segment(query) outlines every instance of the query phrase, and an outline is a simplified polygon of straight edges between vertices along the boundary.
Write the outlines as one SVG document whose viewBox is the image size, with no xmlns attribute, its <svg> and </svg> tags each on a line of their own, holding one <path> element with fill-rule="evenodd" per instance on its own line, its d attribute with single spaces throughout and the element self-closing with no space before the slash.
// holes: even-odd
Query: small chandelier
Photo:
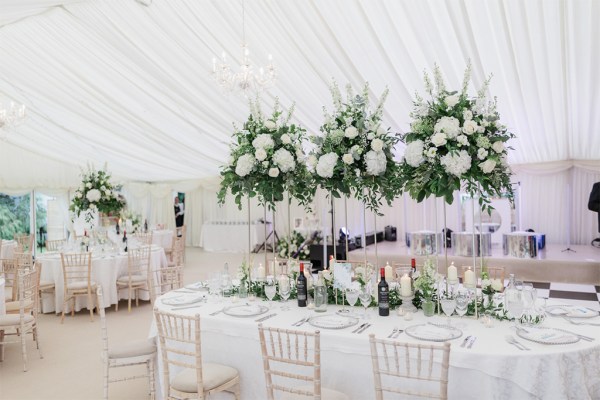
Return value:
<svg viewBox="0 0 600 400">
<path fill-rule="evenodd" d="M 220 62 L 215 56 L 212 61 L 212 77 L 225 92 L 241 92 L 245 97 L 249 97 L 249 95 L 258 93 L 270 87 L 274 84 L 276 77 L 276 69 L 272 62 L 272 54 L 268 55 L 269 64 L 264 67 L 259 67 L 257 71 L 249 57 L 250 52 L 247 45 L 245 37 L 245 12 L 244 1 L 242 0 L 242 21 L 243 35 L 241 49 L 242 47 L 242 61 L 238 71 L 234 73 L 234 68 L 230 66 L 227 60 L 225 50 L 222 53 Z"/>
<path fill-rule="evenodd" d="M 23 122 L 25 118 L 25 114 L 26 106 L 22 104 L 16 104 L 15 102 L 11 101 L 8 106 L 3 105 L 5 104 L 0 104 L 0 139 L 6 140 L 7 136 L 7 132 L 11 129 L 17 126 Z"/>
</svg>

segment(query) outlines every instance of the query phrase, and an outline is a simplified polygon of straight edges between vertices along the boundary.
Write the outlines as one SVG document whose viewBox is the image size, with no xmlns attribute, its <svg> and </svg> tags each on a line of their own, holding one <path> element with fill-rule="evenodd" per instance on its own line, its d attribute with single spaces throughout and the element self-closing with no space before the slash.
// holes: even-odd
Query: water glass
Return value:
<svg viewBox="0 0 600 400">
<path fill-rule="evenodd" d="M 353 289 L 347 289 L 346 292 L 346 298 L 348 302 L 348 303 L 352 308 L 352 310 L 354 310 L 354 306 L 355 306 L 360 294 L 359 290 Z M 354 311 L 351 313 L 354 314 Z"/>
<path fill-rule="evenodd" d="M 368 319 L 367 309 L 369 306 L 372 300 L 372 298 L 370 290 L 366 287 L 364 287 L 359 294 L 359 297 L 360 301 L 364 308 L 364 319 Z"/>
<path fill-rule="evenodd" d="M 461 318 L 466 314 L 468 310 L 468 306 L 470 301 L 470 297 L 468 292 L 466 291 L 462 291 L 462 290 L 457 293 L 455 297 L 456 305 L 456 312 Z"/>
<path fill-rule="evenodd" d="M 269 308 L 271 308 L 271 303 L 277 291 L 277 287 L 275 283 L 276 282 L 269 281 L 265 284 L 264 288 L 265 294 L 269 301 Z"/>
</svg>

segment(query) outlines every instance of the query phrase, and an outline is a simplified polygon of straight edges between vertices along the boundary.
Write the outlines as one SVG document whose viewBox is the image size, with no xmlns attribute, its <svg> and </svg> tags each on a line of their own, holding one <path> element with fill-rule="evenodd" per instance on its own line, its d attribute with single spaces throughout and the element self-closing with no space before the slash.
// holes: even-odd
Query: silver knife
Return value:
<svg viewBox="0 0 600 400">
<path fill-rule="evenodd" d="M 356 333 L 362 328 L 368 324 L 366 323 L 364 323 L 362 324 L 358 327 L 353 330 L 352 333 Z"/>
<path fill-rule="evenodd" d="M 365 326 L 358 331 L 357 333 L 359 334 L 363 332 L 371 326 L 371 324 L 367 323 L 366 326 Z"/>
<path fill-rule="evenodd" d="M 467 348 L 471 348 L 475 342 L 477 338 L 478 337 L 472 336 L 468 343 Z"/>
<path fill-rule="evenodd" d="M 463 347 L 464 348 L 468 342 L 471 337 L 470 335 L 466 337 L 465 338 L 460 346 L 461 347 Z"/>
<path fill-rule="evenodd" d="M 273 313 L 255 320 L 255 322 L 262 322 L 268 319 L 277 315 L 276 313 Z"/>
<path fill-rule="evenodd" d="M 212 316 L 214 316 L 220 313 L 224 310 L 224 308 L 219 310 L 218 310 L 210 314 Z"/>
</svg>

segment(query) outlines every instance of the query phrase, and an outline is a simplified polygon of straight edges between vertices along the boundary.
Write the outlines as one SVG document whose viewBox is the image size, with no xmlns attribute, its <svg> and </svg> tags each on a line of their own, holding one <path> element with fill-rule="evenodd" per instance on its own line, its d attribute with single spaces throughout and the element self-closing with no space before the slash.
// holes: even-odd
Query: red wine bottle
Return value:
<svg viewBox="0 0 600 400">
<path fill-rule="evenodd" d="M 126 230 L 124 230 L 123 233 L 123 237 L 122 241 L 125 245 L 124 250 L 126 252 L 128 251 L 127 244 L 128 240 L 126 234 Z"/>
<path fill-rule="evenodd" d="M 298 307 L 307 307 L 307 280 L 304 274 L 304 264 L 300 262 L 300 272 L 298 277 L 296 286 L 297 290 L 297 295 Z"/>
<path fill-rule="evenodd" d="M 388 284 L 385 279 L 385 268 L 382 267 L 380 270 L 381 279 L 378 285 L 378 292 L 379 316 L 389 316 L 389 288 Z"/>
<path fill-rule="evenodd" d="M 416 273 L 416 260 L 417 259 L 413 258 L 411 260 L 411 269 L 413 274 Z"/>
</svg>

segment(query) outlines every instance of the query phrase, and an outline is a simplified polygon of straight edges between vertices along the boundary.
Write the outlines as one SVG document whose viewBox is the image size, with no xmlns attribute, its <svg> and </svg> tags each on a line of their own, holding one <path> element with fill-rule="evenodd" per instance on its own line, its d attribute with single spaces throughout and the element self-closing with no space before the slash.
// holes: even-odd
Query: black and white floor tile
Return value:
<svg viewBox="0 0 600 400">
<path fill-rule="evenodd" d="M 563 301 L 566 303 L 588 307 L 592 309 L 600 310 L 600 286 L 580 284 L 554 283 L 545 283 L 533 282 L 533 286 L 537 289 L 538 298 L 546 298 Z"/>
</svg>

